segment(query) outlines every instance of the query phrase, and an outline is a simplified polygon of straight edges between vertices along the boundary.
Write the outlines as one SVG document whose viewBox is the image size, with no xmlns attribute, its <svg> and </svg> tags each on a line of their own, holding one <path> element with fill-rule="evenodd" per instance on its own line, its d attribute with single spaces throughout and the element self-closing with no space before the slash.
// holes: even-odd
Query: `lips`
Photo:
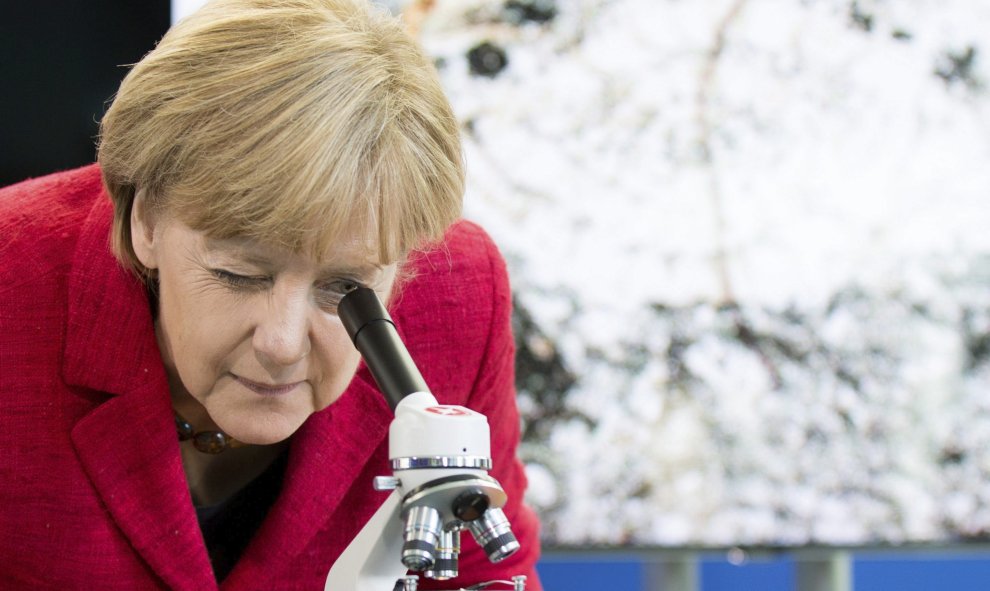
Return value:
<svg viewBox="0 0 990 591">
<path fill-rule="evenodd" d="M 279 384 L 256 382 L 240 376 L 234 375 L 235 380 L 247 388 L 258 394 L 272 396 L 278 396 L 287 394 L 293 391 L 303 382 L 301 381 Z"/>
</svg>

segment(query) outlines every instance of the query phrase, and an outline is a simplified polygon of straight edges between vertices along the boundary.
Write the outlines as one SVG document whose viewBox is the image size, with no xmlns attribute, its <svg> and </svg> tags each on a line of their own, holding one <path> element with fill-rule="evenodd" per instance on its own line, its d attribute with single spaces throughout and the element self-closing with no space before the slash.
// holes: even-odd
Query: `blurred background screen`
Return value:
<svg viewBox="0 0 990 591">
<path fill-rule="evenodd" d="M 518 374 L 531 502 L 543 516 L 547 541 L 567 545 L 797 546 L 959 541 L 985 538 L 990 524 L 990 204 L 990 4 L 979 0 L 916 1 L 816 0 L 542 0 L 437 2 L 407 2 L 424 10 L 419 36 L 434 58 L 464 129 L 469 179 L 465 212 L 488 228 L 509 259 L 517 306 Z"/>
</svg>

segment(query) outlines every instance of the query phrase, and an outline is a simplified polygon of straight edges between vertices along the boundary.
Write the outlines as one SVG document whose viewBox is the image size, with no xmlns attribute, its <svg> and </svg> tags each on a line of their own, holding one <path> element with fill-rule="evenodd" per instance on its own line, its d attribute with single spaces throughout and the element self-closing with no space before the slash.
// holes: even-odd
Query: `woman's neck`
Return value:
<svg viewBox="0 0 990 591">
<path fill-rule="evenodd" d="M 257 445 L 245 444 L 239 447 L 226 449 L 217 454 L 210 454 L 197 450 L 190 440 L 180 442 L 183 467 L 194 504 L 201 506 L 213 505 L 226 500 L 264 472 L 289 445 L 288 440 L 270 445 Z M 173 409 L 197 431 L 220 430 L 203 405 L 188 393 L 174 372 L 168 372 Z"/>
<path fill-rule="evenodd" d="M 200 506 L 214 505 L 229 498 L 265 471 L 288 446 L 288 440 L 267 446 L 249 445 L 234 449 L 228 449 L 221 453 L 213 455 L 198 451 L 190 442 L 181 442 L 182 460 L 183 466 L 194 504 Z"/>
</svg>

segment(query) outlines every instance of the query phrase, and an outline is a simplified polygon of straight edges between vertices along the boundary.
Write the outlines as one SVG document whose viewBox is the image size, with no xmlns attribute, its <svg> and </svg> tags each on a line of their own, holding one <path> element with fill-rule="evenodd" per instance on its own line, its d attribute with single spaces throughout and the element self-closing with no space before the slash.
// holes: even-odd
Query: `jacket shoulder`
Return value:
<svg viewBox="0 0 990 591">
<path fill-rule="evenodd" d="M 462 219 L 450 227 L 441 241 L 421 250 L 412 253 L 407 265 L 412 282 L 438 282 L 452 288 L 459 286 L 464 289 L 467 275 L 476 282 L 483 284 L 475 287 L 488 288 L 498 287 L 507 282 L 504 259 L 489 234 L 478 224 Z"/>
<path fill-rule="evenodd" d="M 101 193 L 103 186 L 99 165 L 92 164 L 86 166 L 25 180 L 0 189 L 0 222 L 8 222 L 11 218 L 24 217 L 40 217 L 32 215 L 43 209 L 47 211 L 47 219 L 59 219 L 62 214 L 75 212 L 79 207 L 81 201 L 90 202 L 94 196 Z M 88 212 L 87 208 L 82 214 Z"/>
<path fill-rule="evenodd" d="M 508 318 L 511 308 L 511 295 L 505 262 L 491 238 L 478 224 L 460 220 L 449 229 L 443 240 L 427 249 L 414 252 L 407 263 L 406 276 L 390 307 L 390 312 L 400 328 L 407 346 L 429 385 L 436 388 L 434 393 L 452 403 L 463 403 L 470 395 L 484 359 L 496 342 L 507 339 Z"/>
<path fill-rule="evenodd" d="M 55 269 L 69 264 L 73 249 L 85 220 L 97 199 L 105 198 L 100 171 L 96 164 L 28 180 L 0 189 L 0 285 L 4 288 L 18 284 L 27 279 L 45 274 Z"/>
<path fill-rule="evenodd" d="M 410 304 L 407 300 L 414 299 L 417 307 L 421 306 L 421 299 L 434 304 L 457 303 L 460 308 L 473 306 L 490 307 L 493 300 L 507 295 L 509 290 L 507 271 L 504 259 L 488 233 L 478 224 L 462 219 L 450 227 L 441 241 L 411 254 L 403 273 L 405 279 L 399 294 L 399 307 Z"/>
</svg>

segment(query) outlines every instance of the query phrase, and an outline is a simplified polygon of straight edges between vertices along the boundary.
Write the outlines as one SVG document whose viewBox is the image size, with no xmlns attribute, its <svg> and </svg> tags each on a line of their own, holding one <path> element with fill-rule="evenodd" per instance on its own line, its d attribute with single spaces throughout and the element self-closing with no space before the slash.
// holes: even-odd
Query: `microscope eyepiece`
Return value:
<svg viewBox="0 0 990 591">
<path fill-rule="evenodd" d="M 428 387 L 401 339 L 389 314 L 374 290 L 360 287 L 347 293 L 339 303 L 337 313 L 346 331 L 368 367 L 393 411 L 404 397 L 415 392 L 429 392 Z"/>
</svg>

